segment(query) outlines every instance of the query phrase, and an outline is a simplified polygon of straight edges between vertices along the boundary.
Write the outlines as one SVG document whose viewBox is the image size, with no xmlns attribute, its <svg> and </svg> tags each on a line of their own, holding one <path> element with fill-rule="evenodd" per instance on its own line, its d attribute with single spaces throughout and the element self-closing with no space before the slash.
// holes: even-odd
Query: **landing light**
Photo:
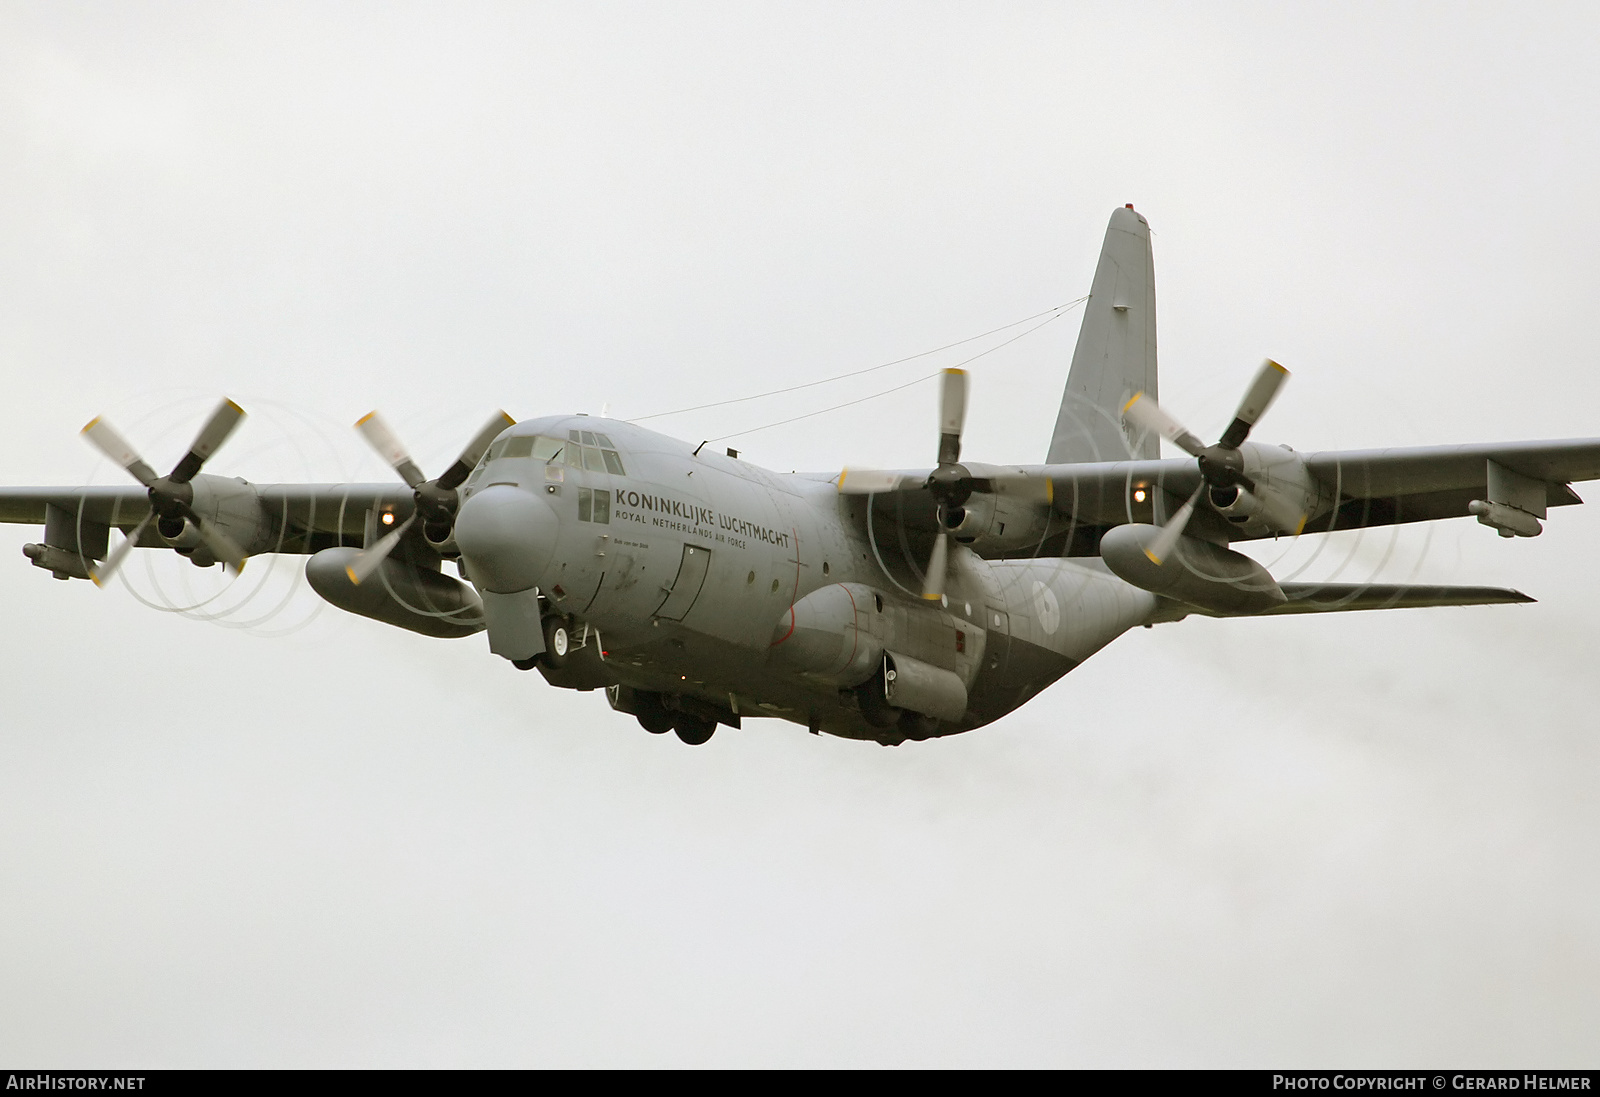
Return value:
<svg viewBox="0 0 1600 1097">
<path fill-rule="evenodd" d="M 1147 496 L 1146 490 L 1141 487 L 1135 489 L 1133 493 L 1133 498 L 1136 503 L 1145 503 Z"/>
<path fill-rule="evenodd" d="M 395 515 L 391 512 L 384 512 L 381 517 L 381 521 L 384 525 L 388 526 L 393 524 L 395 520 Z"/>
</svg>

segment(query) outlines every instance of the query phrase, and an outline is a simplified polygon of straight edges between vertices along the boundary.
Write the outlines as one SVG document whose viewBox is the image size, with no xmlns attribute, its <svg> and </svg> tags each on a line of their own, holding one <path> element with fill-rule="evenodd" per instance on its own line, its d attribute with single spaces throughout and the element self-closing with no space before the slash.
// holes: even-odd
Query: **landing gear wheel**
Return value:
<svg viewBox="0 0 1600 1097">
<path fill-rule="evenodd" d="M 643 729 L 652 734 L 663 734 L 673 729 L 673 722 L 672 715 L 663 710 L 637 713 L 636 719 Z"/>
<path fill-rule="evenodd" d="M 710 740 L 717 726 L 714 722 L 680 713 L 676 715 L 672 727 L 679 739 L 689 745 L 701 745 Z"/>
<path fill-rule="evenodd" d="M 513 666 L 517 669 L 524 671 L 532 670 L 539 664 L 539 657 L 535 656 L 527 659 L 517 659 L 511 660 Z"/>
<path fill-rule="evenodd" d="M 939 722 L 936 718 L 905 710 L 900 717 L 898 725 L 907 740 L 922 741 L 934 737 L 938 734 Z"/>
<path fill-rule="evenodd" d="M 888 703 L 884 695 L 881 671 L 856 689 L 856 694 L 859 708 L 865 721 L 873 728 L 886 729 L 895 726 L 901 715 L 901 711 Z"/>
<path fill-rule="evenodd" d="M 566 665 L 571 648 L 569 626 L 567 618 L 556 615 L 546 616 L 543 622 L 545 650 L 541 657 L 543 664 L 551 669 L 560 669 Z"/>
</svg>

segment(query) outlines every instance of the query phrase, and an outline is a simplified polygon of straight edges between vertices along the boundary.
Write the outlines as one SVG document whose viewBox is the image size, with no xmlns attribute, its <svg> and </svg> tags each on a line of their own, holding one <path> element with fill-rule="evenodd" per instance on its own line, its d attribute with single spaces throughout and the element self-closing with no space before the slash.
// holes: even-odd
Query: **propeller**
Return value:
<svg viewBox="0 0 1600 1097">
<path fill-rule="evenodd" d="M 1239 449 L 1289 376 L 1287 369 L 1269 358 L 1262 363 L 1244 396 L 1233 419 L 1216 444 L 1209 447 L 1143 392 L 1135 393 L 1123 408 L 1123 421 L 1137 429 L 1158 434 L 1196 458 L 1203 480 L 1202 485 L 1169 521 L 1146 553 L 1157 563 L 1172 550 L 1193 512 L 1202 490 L 1238 489 L 1249 493 L 1270 523 L 1282 530 L 1298 534 L 1303 527 L 1308 514 L 1269 493 L 1260 491 L 1256 482 L 1244 471 L 1244 456 Z"/>
<path fill-rule="evenodd" d="M 351 582 L 358 585 L 375 572 L 418 518 L 422 519 L 425 533 L 435 544 L 449 539 L 460 503 L 459 488 L 499 434 L 517 422 L 502 410 L 493 415 L 468 444 L 454 463 L 435 479 L 427 479 L 393 431 L 377 412 L 373 411 L 354 424 L 358 431 L 413 491 L 415 506 L 413 514 L 378 541 L 354 557 L 347 569 Z"/>
<path fill-rule="evenodd" d="M 949 556 L 950 531 L 960 527 L 965 517 L 963 506 L 974 493 L 1015 493 L 1048 505 L 1054 500 L 1051 480 L 979 465 L 981 476 L 959 462 L 967 399 L 968 379 L 966 371 L 950 367 L 941 375 L 939 433 L 936 468 L 928 475 L 876 470 L 842 470 L 837 483 L 838 492 L 849 495 L 871 495 L 909 489 L 926 489 L 935 500 L 939 530 L 924 581 L 922 597 L 935 602 L 943 597 Z"/>
<path fill-rule="evenodd" d="M 941 378 L 937 467 L 921 482 L 913 475 L 872 470 L 843 470 L 838 481 L 838 490 L 844 494 L 875 494 L 920 486 L 932 495 L 936 503 L 939 530 L 925 576 L 922 597 L 933 602 L 943 597 L 949 556 L 949 530 L 959 527 L 964 516 L 960 506 L 976 491 L 993 491 L 995 485 L 989 477 L 975 477 L 959 461 L 967 398 L 967 374 L 963 369 L 945 369 Z"/>
<path fill-rule="evenodd" d="M 937 520 L 940 527 L 925 576 L 922 598 L 936 602 L 943 597 L 948 565 L 950 529 L 960 525 L 960 507 L 980 485 L 959 461 L 967 398 L 967 373 L 963 370 L 951 368 L 945 370 L 941 379 L 938 464 L 926 481 L 927 489 L 937 502 Z"/>
<path fill-rule="evenodd" d="M 194 497 L 193 479 L 246 415 L 232 400 L 224 399 L 201 429 L 189 449 L 167 477 L 160 476 L 108 422 L 98 416 L 83 428 L 82 435 L 108 458 L 126 470 L 148 490 L 151 512 L 135 529 L 133 533 L 108 556 L 107 560 L 90 573 L 96 585 L 104 585 L 114 574 L 152 521 L 165 536 L 177 537 L 185 520 L 193 525 L 206 548 L 236 574 L 241 571 L 246 560 L 244 551 L 222 532 L 201 519 L 192 508 Z"/>
</svg>

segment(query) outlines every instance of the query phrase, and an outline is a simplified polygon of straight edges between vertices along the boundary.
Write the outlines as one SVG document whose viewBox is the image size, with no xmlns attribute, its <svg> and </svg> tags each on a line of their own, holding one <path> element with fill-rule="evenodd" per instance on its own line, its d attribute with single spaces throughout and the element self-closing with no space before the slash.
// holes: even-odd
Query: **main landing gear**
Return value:
<svg viewBox="0 0 1600 1097">
<path fill-rule="evenodd" d="M 882 745 L 897 746 L 908 740 L 921 742 L 940 735 L 940 721 L 936 718 L 912 711 L 898 708 L 890 704 L 885 697 L 883 680 L 881 674 L 870 679 L 855 690 L 858 707 L 867 723 L 881 733 L 874 738 Z"/>
</svg>

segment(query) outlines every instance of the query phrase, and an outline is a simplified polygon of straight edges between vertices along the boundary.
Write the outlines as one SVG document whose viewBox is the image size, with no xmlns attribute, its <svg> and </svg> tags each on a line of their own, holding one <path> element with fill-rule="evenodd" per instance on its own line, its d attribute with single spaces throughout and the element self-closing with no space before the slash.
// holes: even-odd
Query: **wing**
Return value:
<svg viewBox="0 0 1600 1097">
<path fill-rule="evenodd" d="M 1571 483 L 1600 479 L 1600 439 L 1539 441 L 1288 454 L 1287 463 L 1320 492 L 1325 503 L 1308 519 L 1303 532 L 1322 532 L 1468 516 L 1472 502 L 1490 498 L 1492 467 L 1507 470 L 1533 494 L 1522 508 L 1541 517 L 1545 508 L 1582 503 Z M 969 466 L 973 475 L 1003 496 L 1007 485 L 1049 482 L 1047 494 L 1033 493 L 1037 520 L 1024 537 L 978 535 L 970 544 L 985 558 L 1097 555 L 1100 536 L 1109 528 L 1129 522 L 1163 522 L 1202 482 L 1193 458 L 1031 466 Z M 861 527 L 870 506 L 878 536 L 886 529 L 917 542 L 937 533 L 937 516 L 924 486 L 931 469 L 873 473 L 883 487 L 850 509 Z M 1218 515 L 1202 509 L 1191 528 L 1232 542 L 1274 536 L 1272 532 L 1228 527 Z M 856 491 L 867 475 L 857 474 Z"/>
<path fill-rule="evenodd" d="M 1308 531 L 1413 522 L 1469 515 L 1470 502 L 1487 498 L 1490 462 L 1544 485 L 1546 506 L 1575 505 L 1583 501 L 1571 488 L 1571 483 L 1600 479 L 1600 439 L 1563 440 L 1313 453 L 1305 456 L 1306 466 L 1313 476 L 1337 492 L 1340 502 L 1337 509 L 1307 525 Z"/>
<path fill-rule="evenodd" d="M 269 553 L 307 554 L 342 544 L 363 544 L 367 525 L 388 511 L 397 523 L 409 517 L 414 506 L 412 491 L 403 484 L 251 484 L 242 480 L 203 475 L 195 477 L 195 511 L 250 555 Z M 107 558 L 110 528 L 139 532 L 139 546 L 168 547 L 153 525 L 144 524 L 151 511 L 146 490 L 139 485 L 78 487 L 17 487 L 0 489 L 0 523 L 44 526 L 42 542 L 24 546 L 24 552 L 35 564 L 62 576 L 87 577 L 92 562 Z"/>
</svg>

